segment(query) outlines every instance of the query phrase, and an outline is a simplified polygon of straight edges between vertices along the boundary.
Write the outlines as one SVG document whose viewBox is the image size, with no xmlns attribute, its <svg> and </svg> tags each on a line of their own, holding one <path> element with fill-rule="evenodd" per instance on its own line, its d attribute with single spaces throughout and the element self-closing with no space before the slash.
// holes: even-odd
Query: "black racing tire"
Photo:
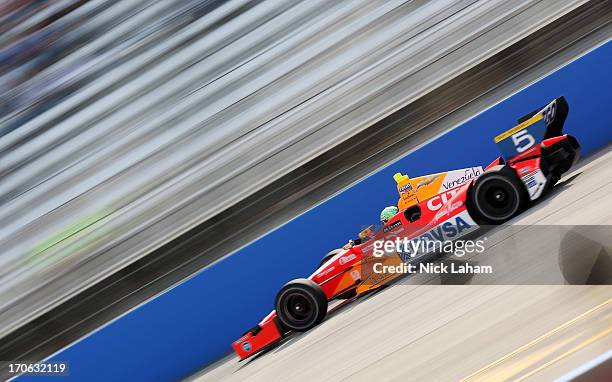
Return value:
<svg viewBox="0 0 612 382">
<path fill-rule="evenodd" d="M 295 279 L 283 286 L 279 291 L 276 297 L 275 306 L 277 316 L 283 327 L 289 330 L 300 332 L 305 332 L 322 322 L 327 314 L 328 301 L 326 296 L 321 287 L 316 283 L 308 279 Z"/>
<path fill-rule="evenodd" d="M 525 187 L 516 174 L 513 169 L 506 166 L 497 166 L 487 171 L 477 179 L 470 191 L 470 212 L 480 224 L 500 224 L 509 220 L 521 212 L 526 206 L 529 200 L 529 196 Z"/>
</svg>

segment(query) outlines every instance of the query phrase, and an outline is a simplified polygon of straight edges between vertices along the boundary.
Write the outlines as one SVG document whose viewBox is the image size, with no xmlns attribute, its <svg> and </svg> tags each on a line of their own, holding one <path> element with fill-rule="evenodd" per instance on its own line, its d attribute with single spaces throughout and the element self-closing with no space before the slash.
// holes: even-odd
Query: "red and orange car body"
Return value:
<svg viewBox="0 0 612 382">
<path fill-rule="evenodd" d="M 488 170 L 504 164 L 513 169 L 524 184 L 532 201 L 538 199 L 552 180 L 545 163 L 551 156 L 559 160 L 569 160 L 569 167 L 577 160 L 579 147 L 575 138 L 569 135 L 552 133 L 552 137 L 535 138 L 531 147 L 524 147 L 506 158 L 498 157 L 486 167 L 474 167 L 434 174 L 413 178 L 400 174 L 394 176 L 400 196 L 398 203 L 399 213 L 389 220 L 375 233 L 371 227 L 361 232 L 362 243 L 342 250 L 324 263 L 307 278 L 320 285 L 329 301 L 352 289 L 359 295 L 387 284 L 402 274 L 394 273 L 377 273 L 371 271 L 373 261 L 381 262 L 385 265 L 399 265 L 404 261 L 398 253 L 377 257 L 373 257 L 373 243 L 379 240 L 409 239 L 426 236 L 439 240 L 453 240 L 472 232 L 480 227 L 469 209 L 469 193 L 476 180 Z M 278 342 L 288 334 L 277 318 L 276 311 L 272 312 L 231 345 L 241 360 L 251 356 Z M 546 122 L 546 126 L 559 119 L 551 118 L 547 122 L 547 109 L 564 107 L 567 115 L 567 105 L 562 97 L 553 101 L 543 109 L 525 117 L 519 125 L 494 139 L 497 144 L 519 133 L 518 144 L 530 143 L 531 139 L 525 140 L 523 131 L 534 124 Z M 419 220 L 410 221 L 410 209 L 420 210 Z M 567 158 L 566 151 L 574 153 L 573 157 Z M 565 118 L 563 114 L 561 124 Z"/>
</svg>

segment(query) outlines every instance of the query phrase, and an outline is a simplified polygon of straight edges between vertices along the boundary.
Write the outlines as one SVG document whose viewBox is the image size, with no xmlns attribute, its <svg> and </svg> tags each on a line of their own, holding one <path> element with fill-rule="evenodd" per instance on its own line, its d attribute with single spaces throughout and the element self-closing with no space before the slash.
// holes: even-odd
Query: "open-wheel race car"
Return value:
<svg viewBox="0 0 612 382">
<path fill-rule="evenodd" d="M 376 231 L 372 226 L 361 232 L 358 243 L 331 252 L 324 257 L 318 269 L 307 278 L 290 281 L 278 291 L 275 301 L 275 309 L 259 323 L 231 344 L 240 359 L 245 359 L 278 342 L 291 332 L 304 332 L 321 323 L 328 314 L 328 302 L 340 298 L 352 298 L 385 285 L 397 278 L 398 274 L 372 272 L 372 259 L 393 267 L 409 260 L 397 252 L 378 257 L 373 254 L 376 242 L 398 238 L 414 239 L 423 237 L 439 240 L 454 240 L 474 231 L 482 225 L 497 225 L 510 220 L 551 189 L 578 159 L 580 147 L 575 137 L 562 132 L 569 108 L 563 96 L 520 118 L 516 126 L 493 139 L 503 154 L 485 167 L 473 167 L 412 178 L 399 173 L 394 176 L 399 194 L 398 213 L 389 219 Z"/>
</svg>

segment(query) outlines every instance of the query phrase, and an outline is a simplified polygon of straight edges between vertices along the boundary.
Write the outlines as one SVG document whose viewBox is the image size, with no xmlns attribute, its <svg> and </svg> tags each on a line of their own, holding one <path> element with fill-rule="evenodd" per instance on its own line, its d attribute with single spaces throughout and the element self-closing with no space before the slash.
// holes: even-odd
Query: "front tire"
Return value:
<svg viewBox="0 0 612 382">
<path fill-rule="evenodd" d="M 276 297 L 275 306 L 277 316 L 283 326 L 287 329 L 299 332 L 304 332 L 319 324 L 326 317 L 328 303 L 327 298 L 321 287 L 310 279 L 297 279 L 288 283 L 281 288 Z"/>
<path fill-rule="evenodd" d="M 488 224 L 500 224 L 509 220 L 523 210 L 527 203 L 529 198 L 525 187 L 515 174 L 514 170 L 506 166 L 497 166 L 486 172 L 477 180 L 472 189 L 470 203 L 472 213 L 481 223 Z"/>
</svg>

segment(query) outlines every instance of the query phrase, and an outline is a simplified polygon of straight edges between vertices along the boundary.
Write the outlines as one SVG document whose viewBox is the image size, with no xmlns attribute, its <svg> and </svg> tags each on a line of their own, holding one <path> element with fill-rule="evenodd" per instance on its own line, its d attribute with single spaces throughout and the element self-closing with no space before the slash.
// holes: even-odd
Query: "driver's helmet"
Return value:
<svg viewBox="0 0 612 382">
<path fill-rule="evenodd" d="M 390 206 L 386 207 L 382 210 L 380 215 L 380 219 L 382 223 L 385 223 L 399 212 L 399 209 L 395 206 Z"/>
</svg>

